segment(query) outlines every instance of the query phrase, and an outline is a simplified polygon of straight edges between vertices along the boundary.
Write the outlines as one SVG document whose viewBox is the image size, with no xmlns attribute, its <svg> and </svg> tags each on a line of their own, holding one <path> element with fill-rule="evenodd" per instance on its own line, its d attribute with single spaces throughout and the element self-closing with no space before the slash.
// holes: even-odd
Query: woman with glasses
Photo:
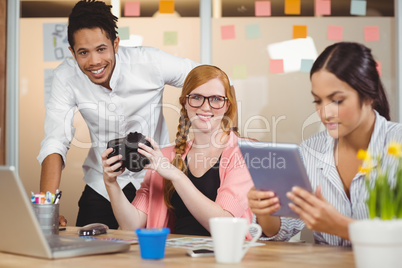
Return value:
<svg viewBox="0 0 402 268">
<path fill-rule="evenodd" d="M 237 108 L 236 103 L 230 89 L 229 79 L 225 73 L 217 67 L 208 65 L 202 65 L 193 69 L 186 78 L 179 101 L 181 105 L 180 118 L 174 146 L 159 149 L 158 145 L 151 138 L 147 138 L 153 148 L 140 143 L 138 152 L 147 157 L 151 161 L 145 168 L 149 169 L 132 203 L 128 202 L 118 184 L 115 178 L 124 171 L 114 172 L 120 167 L 121 163 L 114 164 L 121 156 L 106 158 L 112 149 L 106 150 L 102 155 L 105 185 L 109 195 L 114 213 L 121 228 L 128 230 L 146 227 L 169 227 L 172 233 L 194 235 L 209 235 L 209 219 L 213 217 L 241 217 L 246 218 L 251 222 L 252 214 L 248 205 L 247 192 L 253 185 L 237 143 L 238 137 L 232 130 Z M 187 141 L 190 130 L 193 137 L 191 141 Z"/>
</svg>

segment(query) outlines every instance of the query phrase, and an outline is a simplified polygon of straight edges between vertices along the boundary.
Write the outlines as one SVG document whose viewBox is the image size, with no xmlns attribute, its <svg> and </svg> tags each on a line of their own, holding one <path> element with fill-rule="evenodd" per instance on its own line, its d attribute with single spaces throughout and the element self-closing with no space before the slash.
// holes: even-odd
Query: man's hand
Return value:
<svg viewBox="0 0 402 268">
<path fill-rule="evenodd" d="M 67 221 L 65 217 L 63 215 L 59 215 L 59 225 L 62 226 L 66 226 L 67 225 Z"/>
</svg>

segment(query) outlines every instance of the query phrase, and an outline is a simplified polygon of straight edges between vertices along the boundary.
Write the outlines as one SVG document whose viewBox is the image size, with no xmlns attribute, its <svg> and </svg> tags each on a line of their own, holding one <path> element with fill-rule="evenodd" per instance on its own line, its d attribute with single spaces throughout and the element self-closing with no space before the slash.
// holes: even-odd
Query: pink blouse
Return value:
<svg viewBox="0 0 402 268">
<path fill-rule="evenodd" d="M 250 224 L 252 220 L 252 213 L 248 205 L 247 193 L 253 185 L 249 172 L 237 143 L 238 138 L 235 134 L 231 133 L 228 141 L 222 153 L 219 168 L 219 173 L 221 182 L 217 194 L 215 202 L 221 206 L 225 210 L 229 212 L 235 217 L 247 218 Z M 132 203 L 136 208 L 147 214 L 147 219 L 146 228 L 156 228 L 169 227 L 173 232 L 174 228 L 174 219 L 169 219 L 169 215 L 167 207 L 164 202 L 163 187 L 163 179 L 156 171 L 148 170 L 142 183 L 141 188 L 137 190 L 136 196 Z M 169 146 L 161 150 L 164 156 L 171 161 L 175 155 L 174 146 Z M 185 153 L 181 156 L 184 159 L 192 145 L 193 141 L 189 141 Z"/>
</svg>

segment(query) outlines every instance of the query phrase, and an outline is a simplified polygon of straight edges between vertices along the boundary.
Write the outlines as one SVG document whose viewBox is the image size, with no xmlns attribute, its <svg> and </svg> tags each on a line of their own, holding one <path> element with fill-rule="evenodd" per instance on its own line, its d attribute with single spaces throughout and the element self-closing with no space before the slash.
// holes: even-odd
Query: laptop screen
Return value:
<svg viewBox="0 0 402 268">
<path fill-rule="evenodd" d="M 4 251 L 14 253 L 49 258 L 51 257 L 51 252 L 48 246 L 45 238 L 41 231 L 40 227 L 37 221 L 29 199 L 14 167 L 0 166 L 0 210 L 2 214 L 0 233 L 0 251 Z"/>
</svg>

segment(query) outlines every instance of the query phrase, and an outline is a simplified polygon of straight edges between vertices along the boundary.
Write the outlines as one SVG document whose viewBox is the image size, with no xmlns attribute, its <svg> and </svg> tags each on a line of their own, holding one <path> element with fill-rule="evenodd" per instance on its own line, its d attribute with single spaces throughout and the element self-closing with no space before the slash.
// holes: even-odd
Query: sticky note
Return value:
<svg viewBox="0 0 402 268">
<path fill-rule="evenodd" d="M 329 25 L 328 27 L 327 38 L 328 40 L 341 41 L 343 40 L 343 26 L 341 26 Z"/>
<path fill-rule="evenodd" d="M 285 73 L 295 72 L 299 72 L 301 68 L 301 59 L 317 59 L 318 53 L 314 41 L 310 36 L 305 38 L 292 39 L 276 43 L 270 43 L 267 47 L 269 58 L 274 59 L 282 59 Z"/>
<path fill-rule="evenodd" d="M 351 15 L 358 15 L 365 16 L 366 14 L 366 6 L 367 2 L 363 0 L 352 0 L 351 3 L 351 7 L 350 11 Z"/>
<path fill-rule="evenodd" d="M 174 13 L 174 1 L 172 0 L 160 0 L 159 3 L 159 12 L 162 13 Z"/>
<path fill-rule="evenodd" d="M 176 32 L 170 31 L 172 32 L 164 32 L 164 45 L 169 46 L 174 46 L 178 44 L 178 33 Z"/>
<path fill-rule="evenodd" d="M 376 61 L 376 68 L 379 75 L 380 76 L 382 76 L 382 63 L 378 61 Z"/>
<path fill-rule="evenodd" d="M 221 26 L 221 36 L 222 40 L 235 39 L 235 26 L 233 25 L 224 25 L 226 26 Z"/>
<path fill-rule="evenodd" d="M 259 17 L 260 16 L 271 16 L 271 1 L 255 1 L 255 16 Z"/>
<path fill-rule="evenodd" d="M 307 26 L 305 25 L 294 25 L 293 28 L 293 39 L 302 38 L 306 38 L 307 36 Z"/>
<path fill-rule="evenodd" d="M 125 2 L 124 11 L 124 16 L 129 17 L 133 17 L 138 16 L 136 17 L 140 16 L 140 2 L 136 1 L 127 1 Z"/>
<path fill-rule="evenodd" d="M 246 65 L 233 65 L 233 78 L 236 79 L 246 79 L 248 75 L 247 74 L 247 69 Z"/>
<path fill-rule="evenodd" d="M 284 71 L 284 66 L 283 59 L 270 59 L 269 66 L 270 73 L 283 73 Z"/>
<path fill-rule="evenodd" d="M 306 73 L 310 73 L 310 71 L 313 65 L 314 61 L 313 59 L 302 59 L 301 62 L 300 72 Z"/>
<path fill-rule="evenodd" d="M 365 41 L 369 41 L 367 42 L 373 41 L 379 41 L 380 37 L 379 36 L 379 27 L 377 26 L 368 26 L 364 27 L 364 37 Z"/>
<path fill-rule="evenodd" d="M 128 40 L 130 35 L 129 32 L 129 27 L 119 27 L 117 30 L 119 38 L 122 40 Z"/>
<path fill-rule="evenodd" d="M 331 15 L 331 0 L 315 0 L 315 14 L 318 15 Z"/>
<path fill-rule="evenodd" d="M 301 11 L 301 5 L 300 0 L 285 0 L 285 8 L 284 13 L 288 15 L 300 15 Z"/>
<path fill-rule="evenodd" d="M 245 26 L 246 32 L 246 38 L 249 39 L 254 39 L 259 38 L 261 37 L 261 33 L 259 24 L 253 24 L 251 25 L 247 25 Z"/>
<path fill-rule="evenodd" d="M 143 44 L 143 36 L 139 35 L 130 34 L 130 36 L 128 40 L 124 40 L 120 39 L 119 46 L 130 47 L 142 46 Z"/>
</svg>

